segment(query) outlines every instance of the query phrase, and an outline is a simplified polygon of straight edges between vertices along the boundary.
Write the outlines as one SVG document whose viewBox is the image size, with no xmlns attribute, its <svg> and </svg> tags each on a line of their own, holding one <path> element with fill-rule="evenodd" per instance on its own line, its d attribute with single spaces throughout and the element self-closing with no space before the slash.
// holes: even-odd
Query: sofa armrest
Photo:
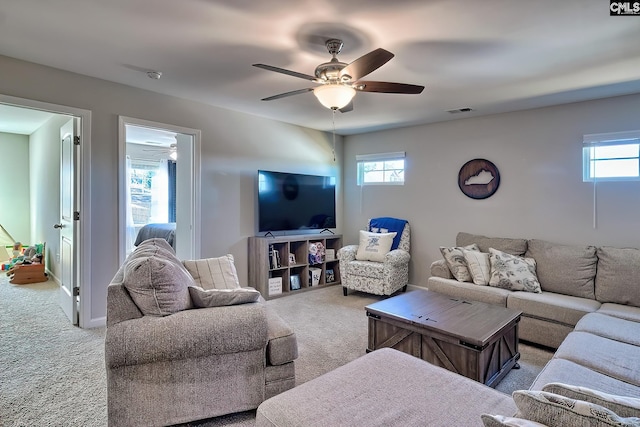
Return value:
<svg viewBox="0 0 640 427">
<path fill-rule="evenodd" d="M 433 261 L 430 268 L 431 276 L 439 277 L 447 279 L 453 279 L 453 275 L 451 273 L 449 268 L 444 259 Z"/>
<path fill-rule="evenodd" d="M 201 357 L 216 354 L 226 354 L 257 350 L 266 347 L 268 339 L 265 306 L 259 302 L 232 306 L 186 310 L 163 317 L 146 316 L 118 323 L 107 328 L 105 340 L 105 360 L 107 368 Z"/>
<path fill-rule="evenodd" d="M 342 262 L 346 263 L 347 262 L 354 261 L 355 259 L 358 248 L 358 245 L 347 245 L 349 246 L 345 246 L 338 250 L 337 256 L 339 261 Z"/>
<path fill-rule="evenodd" d="M 127 320 L 138 319 L 143 317 L 142 313 L 132 300 L 128 291 L 121 283 L 111 283 L 107 288 L 107 323 L 108 327 Z"/>
<path fill-rule="evenodd" d="M 384 264 L 391 266 L 400 266 L 407 265 L 410 260 L 410 253 L 400 249 L 396 249 L 389 252 L 385 255 Z"/>
</svg>

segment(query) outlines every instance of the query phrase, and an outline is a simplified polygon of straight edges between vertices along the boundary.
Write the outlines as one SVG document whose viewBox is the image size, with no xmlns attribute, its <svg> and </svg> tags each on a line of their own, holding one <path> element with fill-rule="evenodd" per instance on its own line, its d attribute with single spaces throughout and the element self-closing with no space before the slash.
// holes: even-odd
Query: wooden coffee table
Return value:
<svg viewBox="0 0 640 427">
<path fill-rule="evenodd" d="M 518 368 L 517 362 L 520 356 L 518 349 L 518 322 L 520 321 L 521 311 L 475 301 L 462 300 L 425 290 L 414 290 L 409 292 L 371 304 L 365 307 L 368 318 L 368 352 L 385 347 L 389 347 L 402 351 L 459 374 L 493 387 L 513 368 Z"/>
</svg>

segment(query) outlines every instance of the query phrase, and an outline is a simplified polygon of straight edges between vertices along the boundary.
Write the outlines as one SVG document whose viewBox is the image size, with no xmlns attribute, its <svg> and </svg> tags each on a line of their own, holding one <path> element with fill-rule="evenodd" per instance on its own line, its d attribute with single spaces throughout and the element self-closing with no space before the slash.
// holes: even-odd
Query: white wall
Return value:
<svg viewBox="0 0 640 427">
<path fill-rule="evenodd" d="M 59 277 L 60 269 L 59 253 L 60 245 L 60 232 L 52 226 L 60 222 L 60 127 L 70 119 L 67 115 L 55 115 L 29 136 L 30 149 L 31 226 L 32 243 L 46 242 L 46 257 L 45 262 L 46 268 L 50 270 L 54 276 Z"/>
<path fill-rule="evenodd" d="M 118 268 L 118 211 L 117 207 L 118 115 L 131 117 L 202 130 L 202 193 L 201 197 L 202 239 L 202 256 L 208 257 L 231 253 L 235 256 L 241 283 L 246 284 L 248 274 L 247 237 L 255 234 L 255 182 L 257 169 L 266 169 L 336 175 L 340 186 L 342 140 L 338 138 L 338 160 L 334 164 L 331 152 L 331 136 L 325 133 L 247 115 L 42 66 L 6 57 L 0 56 L 0 94 L 91 110 L 92 116 L 91 195 L 92 231 L 91 300 L 82 302 L 90 305 L 91 319 L 100 319 L 106 315 L 106 287 Z M 338 192 L 338 212 L 342 211 L 342 193 Z M 342 220 L 338 217 L 338 231 L 342 226 Z"/>
<path fill-rule="evenodd" d="M 29 136 L 0 132 L 0 169 L 3 175 L 0 181 L 0 223 L 15 240 L 27 244 L 31 241 L 30 219 L 29 156 Z"/>
<path fill-rule="evenodd" d="M 412 257 L 410 279 L 413 284 L 426 285 L 431 261 L 441 258 L 438 247 L 453 245 L 457 231 L 466 231 L 490 236 L 536 238 L 562 243 L 640 247 L 640 182 L 598 183 L 598 227 L 593 229 L 593 184 L 582 182 L 582 135 L 586 134 L 639 129 L 640 94 L 511 113 L 466 119 L 346 137 L 344 151 L 345 243 L 357 243 L 357 230 L 364 225 L 369 217 L 387 215 L 409 219 L 412 227 Z M 356 184 L 356 154 L 407 151 L 405 186 L 365 187 L 361 193 Z M 458 172 L 464 163 L 475 158 L 484 158 L 493 162 L 500 171 L 501 181 L 498 191 L 489 199 L 477 200 L 466 197 L 459 189 L 457 183 Z"/>
</svg>

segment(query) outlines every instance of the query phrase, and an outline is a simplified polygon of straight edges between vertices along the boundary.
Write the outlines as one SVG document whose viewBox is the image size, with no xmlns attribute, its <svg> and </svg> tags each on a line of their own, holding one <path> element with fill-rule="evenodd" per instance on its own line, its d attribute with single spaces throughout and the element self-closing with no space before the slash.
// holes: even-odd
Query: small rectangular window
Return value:
<svg viewBox="0 0 640 427">
<path fill-rule="evenodd" d="M 393 185 L 403 185 L 405 177 L 405 152 L 396 152 L 394 153 L 387 153 L 360 155 L 356 155 L 357 165 L 357 185 L 384 185 L 388 184 Z"/>
<path fill-rule="evenodd" d="M 640 180 L 640 130 L 631 132 L 626 132 L 603 134 L 585 135 L 583 151 L 583 181 L 609 181 Z"/>
</svg>

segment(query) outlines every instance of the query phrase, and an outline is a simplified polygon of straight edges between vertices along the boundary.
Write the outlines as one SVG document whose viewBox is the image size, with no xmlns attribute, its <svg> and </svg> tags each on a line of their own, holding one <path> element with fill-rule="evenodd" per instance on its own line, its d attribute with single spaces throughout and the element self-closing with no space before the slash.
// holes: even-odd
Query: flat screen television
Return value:
<svg viewBox="0 0 640 427">
<path fill-rule="evenodd" d="M 258 170 L 258 232 L 327 229 L 336 227 L 335 177 L 299 174 Z"/>
</svg>

